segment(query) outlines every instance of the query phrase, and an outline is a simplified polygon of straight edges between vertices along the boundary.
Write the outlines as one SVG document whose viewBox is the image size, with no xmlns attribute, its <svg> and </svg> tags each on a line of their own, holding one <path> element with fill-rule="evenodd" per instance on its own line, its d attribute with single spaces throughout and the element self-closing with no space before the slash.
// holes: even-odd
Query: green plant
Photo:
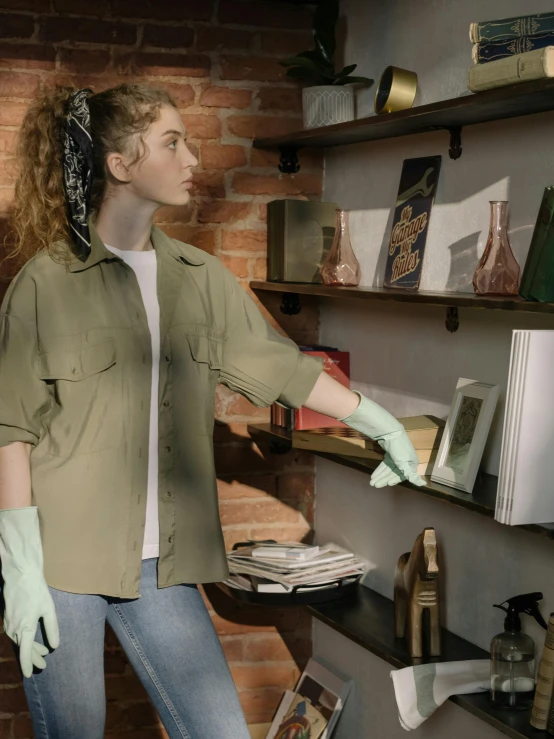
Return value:
<svg viewBox="0 0 554 739">
<path fill-rule="evenodd" d="M 375 81 L 366 77 L 350 75 L 358 65 L 354 64 L 346 66 L 340 71 L 336 73 L 333 59 L 336 47 L 335 30 L 339 12 L 339 0 L 320 0 L 314 14 L 312 29 L 315 45 L 315 49 L 302 52 L 278 63 L 282 66 L 287 67 L 287 76 L 292 78 L 311 82 L 314 85 L 343 85 L 351 83 L 360 83 L 369 86 Z"/>
</svg>

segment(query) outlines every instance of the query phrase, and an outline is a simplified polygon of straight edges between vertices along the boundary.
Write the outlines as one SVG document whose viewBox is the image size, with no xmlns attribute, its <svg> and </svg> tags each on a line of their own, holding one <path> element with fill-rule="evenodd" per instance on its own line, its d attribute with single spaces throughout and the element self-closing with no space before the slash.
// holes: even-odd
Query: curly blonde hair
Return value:
<svg viewBox="0 0 554 739">
<path fill-rule="evenodd" d="M 2 263 L 11 258 L 17 268 L 40 250 L 45 249 L 53 259 L 66 264 L 74 259 L 70 247 L 70 232 L 63 178 L 62 159 L 63 151 L 61 133 L 66 118 L 69 98 L 78 88 L 56 85 L 38 94 L 27 110 L 18 133 L 16 145 L 16 164 L 18 169 L 13 207 L 8 219 L 8 234 L 3 238 L 6 252 L 6 240 L 11 239 L 15 244 Z M 109 153 L 116 152 L 133 158 L 131 164 L 138 162 L 148 149 L 143 137 L 152 122 L 158 119 L 161 106 L 166 105 L 177 108 L 176 103 L 166 90 L 144 84 L 123 84 L 89 95 L 88 102 L 90 111 L 93 154 L 93 176 L 90 212 L 97 213 L 105 194 L 107 179 L 106 157 Z"/>
</svg>

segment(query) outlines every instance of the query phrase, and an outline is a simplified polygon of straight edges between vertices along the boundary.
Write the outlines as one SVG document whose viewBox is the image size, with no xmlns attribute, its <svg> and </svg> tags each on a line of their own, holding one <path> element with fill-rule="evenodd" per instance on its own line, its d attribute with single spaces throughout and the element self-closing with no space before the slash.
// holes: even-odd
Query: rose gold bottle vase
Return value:
<svg viewBox="0 0 554 739">
<path fill-rule="evenodd" d="M 328 285 L 349 286 L 359 286 L 361 272 L 359 263 L 353 251 L 350 239 L 349 226 L 349 210 L 336 209 L 336 222 L 334 238 L 332 245 L 320 268 L 320 273 L 324 284 Z"/>
<path fill-rule="evenodd" d="M 520 268 L 512 252 L 507 232 L 507 201 L 489 201 L 491 210 L 490 228 L 487 243 L 483 254 L 479 262 L 473 278 L 473 286 L 476 294 L 485 295 L 517 295 L 520 281 Z"/>
</svg>

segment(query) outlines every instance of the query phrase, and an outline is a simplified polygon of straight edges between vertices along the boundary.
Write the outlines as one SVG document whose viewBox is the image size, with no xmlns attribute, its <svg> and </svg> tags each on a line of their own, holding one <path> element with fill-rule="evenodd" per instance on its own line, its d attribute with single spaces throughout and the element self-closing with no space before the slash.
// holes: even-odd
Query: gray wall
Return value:
<svg viewBox="0 0 554 739">
<path fill-rule="evenodd" d="M 548 113 L 463 129 L 463 156 L 455 162 L 448 157 L 448 135 L 443 132 L 327 149 L 323 199 L 350 209 L 352 243 L 362 268 L 362 285 L 380 285 L 402 164 L 404 158 L 442 154 L 442 169 L 429 229 L 420 289 L 472 292 L 471 279 L 487 238 L 490 199 L 507 199 L 510 204 L 509 233 L 515 257 L 523 267 L 544 186 L 554 183 L 554 114 Z M 445 627 L 488 650 L 492 636 L 503 629 L 503 613 L 491 606 L 519 593 L 543 590 L 542 612 L 546 617 L 554 608 L 552 577 L 554 542 L 403 488 L 372 489 L 366 475 L 317 459 L 316 533 L 318 542 L 333 540 L 354 550 L 373 563 L 366 584 L 392 599 L 394 572 L 398 556 L 409 549 L 425 525 L 435 527 L 441 549 L 443 622 Z M 408 306 L 321 299 L 321 342 L 351 351 L 351 385 L 398 416 L 429 412 L 446 419 L 458 377 L 500 384 L 500 399 L 483 460 L 483 469 L 497 475 L 512 328 L 554 329 L 554 318 L 462 309 L 458 333 L 450 334 L 444 327 L 445 309 L 431 306 Z M 358 63 L 357 73 L 377 79 L 389 63 L 418 72 L 421 104 L 467 94 L 467 71 L 471 63 L 470 22 L 552 10 L 552 3 L 539 0 L 422 0 L 343 0 L 344 63 Z M 314 655 L 353 677 L 357 683 L 335 734 L 336 739 L 368 738 L 389 739 L 405 736 L 397 718 L 389 665 L 317 621 L 314 625 Z M 472 737 L 483 739 L 501 734 L 449 702 L 415 732 L 422 737 Z M 374 87 L 358 92 L 358 118 L 373 114 Z M 536 641 L 539 658 L 545 633 L 530 617 L 523 616 L 524 628 Z"/>
</svg>

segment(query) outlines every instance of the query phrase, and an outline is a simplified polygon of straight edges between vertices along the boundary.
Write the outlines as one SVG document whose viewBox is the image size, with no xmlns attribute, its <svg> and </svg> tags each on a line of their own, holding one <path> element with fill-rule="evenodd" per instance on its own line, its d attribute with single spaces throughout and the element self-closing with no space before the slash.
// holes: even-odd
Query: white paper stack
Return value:
<svg viewBox="0 0 554 739">
<path fill-rule="evenodd" d="M 291 560 L 277 558 L 253 556 L 253 552 L 259 545 L 252 545 L 227 553 L 230 576 L 226 583 L 242 589 L 248 589 L 246 577 L 249 577 L 253 589 L 262 592 L 291 592 L 295 586 L 314 586 L 329 587 L 341 578 L 356 579 L 367 570 L 364 562 L 352 553 L 332 545 L 320 546 L 318 554 L 305 561 Z"/>
<path fill-rule="evenodd" d="M 513 332 L 500 464 L 495 520 L 510 525 L 554 522 L 554 402 L 553 379 L 554 357 L 554 330 L 514 330 Z"/>
</svg>

